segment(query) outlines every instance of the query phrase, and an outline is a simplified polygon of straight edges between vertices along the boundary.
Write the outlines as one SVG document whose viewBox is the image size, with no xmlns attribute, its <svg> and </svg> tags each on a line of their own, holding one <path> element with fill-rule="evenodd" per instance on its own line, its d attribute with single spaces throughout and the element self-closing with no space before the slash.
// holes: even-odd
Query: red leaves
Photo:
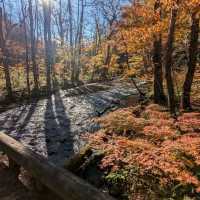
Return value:
<svg viewBox="0 0 200 200">
<path fill-rule="evenodd" d="M 110 168 L 114 171 L 124 168 L 124 167 L 139 166 L 141 176 L 147 174 L 159 178 L 160 184 L 166 186 L 176 181 L 184 185 L 193 185 L 198 193 L 200 190 L 200 182 L 195 175 L 195 170 L 197 166 L 200 167 L 200 133 L 195 132 L 200 126 L 200 114 L 196 113 L 184 114 L 178 118 L 176 123 L 165 110 L 164 108 L 156 105 L 152 105 L 147 107 L 145 111 L 140 110 L 137 116 L 143 116 L 143 118 L 137 117 L 133 114 L 133 108 L 121 109 L 110 114 L 100 120 L 100 122 L 103 126 L 104 129 L 99 132 L 89 137 L 89 142 L 93 148 L 105 151 L 106 156 L 103 158 L 101 166 L 104 169 Z M 119 133 L 119 129 L 123 133 L 132 130 L 135 134 L 128 137 L 117 135 L 114 133 Z M 184 128 L 184 135 L 182 131 Z"/>
<path fill-rule="evenodd" d="M 181 128 L 179 129 L 183 132 L 190 132 L 188 131 L 192 132 L 194 131 L 196 132 L 200 132 L 200 114 L 198 113 L 186 113 L 184 114 L 178 118 L 178 120 L 176 124 L 176 125 Z"/>
<path fill-rule="evenodd" d="M 152 126 L 146 126 L 143 131 L 144 134 L 148 136 L 149 136 L 155 140 L 162 140 L 176 137 L 177 135 L 175 130 L 168 126 L 163 126 L 159 127 L 155 125 L 150 125 Z"/>
</svg>

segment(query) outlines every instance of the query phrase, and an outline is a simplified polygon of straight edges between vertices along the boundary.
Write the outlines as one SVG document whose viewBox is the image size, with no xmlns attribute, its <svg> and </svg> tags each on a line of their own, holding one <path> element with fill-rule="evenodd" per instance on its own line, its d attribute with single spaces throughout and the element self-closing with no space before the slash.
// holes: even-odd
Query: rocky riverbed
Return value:
<svg viewBox="0 0 200 200">
<path fill-rule="evenodd" d="M 134 99 L 137 101 L 139 95 L 137 91 L 131 83 L 116 81 L 102 84 L 90 84 L 72 89 L 66 90 L 60 90 L 47 99 L 37 100 L 30 104 L 17 107 L 0 114 L 0 130 L 12 136 L 36 152 L 45 156 L 51 161 L 58 165 L 62 165 L 65 159 L 77 152 L 78 152 L 80 147 L 83 143 L 80 137 L 81 134 L 87 132 L 93 132 L 98 129 L 98 124 L 94 123 L 93 118 L 100 116 L 123 105 L 127 99 Z M 142 88 L 144 88 L 145 83 L 141 81 L 138 85 Z"/>
</svg>

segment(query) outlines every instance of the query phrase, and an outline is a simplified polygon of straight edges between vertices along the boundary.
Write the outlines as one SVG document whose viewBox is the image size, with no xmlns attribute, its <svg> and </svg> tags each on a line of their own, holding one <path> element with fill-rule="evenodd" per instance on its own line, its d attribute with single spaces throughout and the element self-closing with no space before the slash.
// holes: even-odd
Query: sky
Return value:
<svg viewBox="0 0 200 200">
<path fill-rule="evenodd" d="M 94 7 L 90 6 L 92 0 L 86 0 L 86 3 L 84 19 L 84 36 L 87 37 L 93 37 L 94 33 L 95 26 L 94 22 L 95 15 L 98 15 L 98 10 L 95 10 Z M 5 4 L 7 8 L 6 9 L 12 18 L 12 20 L 16 22 L 17 24 L 20 20 L 21 6 L 21 0 L 4 0 Z M 32 0 L 34 1 L 32 2 L 37 1 L 41 10 L 41 17 L 42 15 L 42 10 L 41 5 L 42 7 L 42 1 L 51 1 L 53 6 L 52 6 L 55 11 L 56 6 L 56 2 L 58 2 L 58 0 Z M 74 23 L 76 23 L 77 9 L 77 0 L 71 0 L 72 2 L 72 6 L 74 13 Z M 122 0 L 122 5 L 126 4 L 129 1 L 127 0 Z M 28 0 L 23 0 L 24 2 L 28 2 Z M 66 9 L 67 11 L 67 5 L 65 5 Z M 53 17 L 53 21 L 55 22 L 55 20 Z M 67 2 L 67 0 L 63 0 L 66 2 Z M 55 28 L 55 32 L 56 30 L 55 26 L 53 26 Z M 101 16 L 100 19 L 101 21 Z M 1 3 L 0 4 L 1 6 Z M 0 1 L 1 2 L 1 0 Z"/>
</svg>

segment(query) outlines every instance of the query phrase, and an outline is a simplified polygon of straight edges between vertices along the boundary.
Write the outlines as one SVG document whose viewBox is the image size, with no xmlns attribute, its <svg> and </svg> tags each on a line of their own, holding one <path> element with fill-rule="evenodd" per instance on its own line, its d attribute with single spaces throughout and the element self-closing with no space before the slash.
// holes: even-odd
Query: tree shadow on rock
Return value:
<svg viewBox="0 0 200 200">
<path fill-rule="evenodd" d="M 73 154 L 73 138 L 71 134 L 71 129 L 70 120 L 66 113 L 66 110 L 59 90 L 47 100 L 45 115 L 45 129 L 46 139 L 47 153 L 48 159 L 58 165 L 62 165 L 65 159 L 66 159 L 71 155 Z"/>
<path fill-rule="evenodd" d="M 37 107 L 37 102 L 35 102 L 30 105 L 31 106 L 25 105 L 15 109 L 14 111 L 10 111 L 4 116 L 0 119 L 0 129 L 1 131 L 5 131 L 6 133 L 11 135 L 17 139 L 20 139 L 17 137 L 19 137 L 21 133 L 20 132 L 26 127 L 35 111 L 36 105 Z M 14 133 L 15 131 L 15 135 Z"/>
<path fill-rule="evenodd" d="M 26 113 L 26 115 L 22 123 L 20 123 L 20 125 L 19 132 L 23 131 L 26 127 L 30 121 L 32 117 L 36 110 L 38 104 L 38 100 L 35 100 L 35 101 L 31 103 L 29 107 L 27 112 Z M 26 106 L 25 109 L 26 110 Z"/>
</svg>

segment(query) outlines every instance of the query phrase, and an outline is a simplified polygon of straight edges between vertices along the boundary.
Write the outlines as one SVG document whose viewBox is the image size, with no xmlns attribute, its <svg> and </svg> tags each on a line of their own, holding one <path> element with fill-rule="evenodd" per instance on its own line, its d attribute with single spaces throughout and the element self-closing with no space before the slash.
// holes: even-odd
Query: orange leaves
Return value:
<svg viewBox="0 0 200 200">
<path fill-rule="evenodd" d="M 155 119 L 166 119 L 166 120 L 170 118 L 170 114 L 166 112 L 162 112 L 151 110 L 146 110 L 143 114 L 144 117 L 150 119 L 154 118 Z"/>
<path fill-rule="evenodd" d="M 199 12 L 200 13 L 199 9 L 200 11 L 200 4 L 199 0 L 184 0 L 183 3 L 183 7 L 190 12 Z"/>
<path fill-rule="evenodd" d="M 145 125 L 145 120 L 142 118 L 135 118 L 133 114 L 131 109 L 120 109 L 111 113 L 110 113 L 104 117 L 103 117 L 98 120 L 101 124 L 104 129 L 108 132 L 120 134 L 125 134 L 128 132 L 140 132 L 143 128 Z"/>
<path fill-rule="evenodd" d="M 150 7 L 146 5 L 142 4 L 133 4 L 133 5 L 129 7 L 125 7 L 122 11 L 122 24 L 126 26 L 134 25 L 135 26 L 140 26 L 148 23 L 151 24 L 152 24 L 157 17 L 154 13 L 154 10 Z"/>
<path fill-rule="evenodd" d="M 120 168 L 125 165 L 130 165 L 136 162 L 135 158 L 139 156 L 143 151 L 151 151 L 154 147 L 154 145 L 142 139 L 137 139 L 133 141 L 130 140 L 124 137 L 114 135 L 112 136 L 108 136 L 106 142 L 105 142 L 99 146 L 98 145 L 99 149 L 104 150 L 106 154 L 104 158 L 102 159 L 101 168 L 112 168 L 112 170 L 115 170 Z"/>
<path fill-rule="evenodd" d="M 135 158 L 137 162 L 140 166 L 141 171 L 150 173 L 156 176 L 162 175 L 160 178 L 168 176 L 171 182 L 173 179 L 178 181 L 184 185 L 191 184 L 198 188 L 200 185 L 198 178 L 192 174 L 188 168 L 188 163 L 191 162 L 190 166 L 194 168 L 195 164 L 200 164 L 199 161 L 200 150 L 199 148 L 200 140 L 200 136 L 196 136 L 192 134 L 187 136 L 181 136 L 177 140 L 173 141 L 172 140 L 168 140 L 161 145 L 156 147 L 150 151 L 144 151 L 139 155 Z M 177 151 L 180 152 L 181 153 L 177 153 Z M 186 163 L 187 160 L 187 165 Z"/>
<path fill-rule="evenodd" d="M 197 13 L 200 7 L 200 3 L 199 0 L 183 0 L 179 1 L 179 4 L 178 6 L 177 3 L 178 1 L 176 0 L 161 0 L 163 6 L 166 10 L 170 10 L 173 6 L 179 7 L 181 9 L 179 10 L 193 12 L 194 12 L 196 9 Z"/>
<path fill-rule="evenodd" d="M 176 125 L 180 127 L 180 129 L 182 132 L 186 132 L 190 131 L 191 132 L 196 131 L 200 132 L 200 114 L 198 113 L 186 113 L 184 114 L 178 118 L 178 120 L 176 124 Z"/>
<path fill-rule="evenodd" d="M 122 43 L 126 42 L 127 49 L 129 54 L 137 53 L 141 53 L 145 48 L 150 49 L 152 46 L 153 39 L 155 35 L 162 33 L 163 37 L 163 41 L 165 41 L 168 30 L 168 23 L 170 15 L 170 11 L 172 7 L 178 7 L 179 11 L 177 23 L 176 39 L 177 43 L 182 44 L 185 39 L 186 35 L 187 35 L 190 16 L 194 11 L 199 12 L 200 8 L 200 4 L 199 0 L 182 0 L 179 2 L 176 0 L 160 0 L 161 8 L 155 11 L 154 8 L 155 1 L 136 2 L 132 3 L 132 5 L 124 7 L 122 10 L 122 16 L 120 21 L 117 26 L 116 40 L 116 44 L 120 49 L 123 45 Z M 120 36 L 122 33 L 124 36 L 122 39 Z M 160 17 L 160 9 L 162 13 Z"/>
<path fill-rule="evenodd" d="M 140 177 L 145 179 L 146 176 L 156 177 L 154 178 L 160 182 L 158 184 L 165 188 L 173 187 L 177 184 L 180 184 L 183 188 L 189 185 L 194 188 L 196 192 L 200 192 L 200 180 L 196 177 L 197 170 L 200 166 L 200 136 L 198 132 L 199 125 L 200 113 L 186 113 L 179 117 L 176 123 L 165 110 L 165 108 L 151 103 L 144 111 L 140 110 L 134 115 L 135 109 L 133 108 L 120 109 L 106 116 L 99 120 L 104 129 L 97 133 L 89 136 L 89 143 L 93 148 L 105 151 L 105 156 L 102 160 L 101 167 L 103 169 L 111 169 L 111 171 L 115 171 L 126 168 L 131 168 L 135 166 L 139 167 Z M 181 135 L 184 132 L 180 132 L 183 126 L 186 127 L 185 134 Z M 118 135 L 120 133 L 126 136 Z"/>
<path fill-rule="evenodd" d="M 168 126 L 163 126 L 159 127 L 152 125 L 150 126 L 146 126 L 143 131 L 145 135 L 150 136 L 154 141 L 159 140 L 164 140 L 169 138 L 173 138 L 177 136 L 175 130 Z"/>
<path fill-rule="evenodd" d="M 122 10 L 122 18 L 119 24 L 118 29 L 117 37 L 115 37 L 119 39 L 117 41 L 118 45 L 121 41 L 126 43 L 128 53 L 132 53 L 141 52 L 146 48 L 150 47 L 152 44 L 152 42 L 154 31 L 159 32 L 161 27 L 160 25 L 160 21 L 158 15 L 154 13 L 154 9 L 150 6 L 145 4 L 135 3 L 133 3 L 132 6 L 126 7 Z M 123 34 L 123 38 L 120 37 L 121 34 Z"/>
<path fill-rule="evenodd" d="M 164 110 L 166 109 L 156 104 L 152 104 L 148 106 L 147 106 L 146 110 L 142 113 L 142 116 L 147 119 L 148 119 L 148 126 L 145 126 L 143 130 L 143 133 L 155 142 L 163 141 L 163 140 L 171 138 L 171 139 L 177 137 L 177 131 L 175 126 L 174 125 L 174 119 L 170 118 L 170 114 Z"/>
</svg>

